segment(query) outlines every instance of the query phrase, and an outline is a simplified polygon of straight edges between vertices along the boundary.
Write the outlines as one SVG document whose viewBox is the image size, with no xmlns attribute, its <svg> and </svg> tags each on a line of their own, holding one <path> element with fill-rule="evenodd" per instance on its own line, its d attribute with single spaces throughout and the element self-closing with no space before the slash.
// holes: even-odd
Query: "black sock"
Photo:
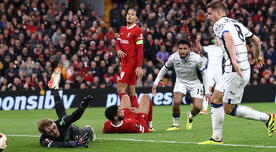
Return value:
<svg viewBox="0 0 276 152">
<path fill-rule="evenodd" d="M 180 114 L 172 114 L 173 118 L 179 118 L 180 116 Z"/>
</svg>

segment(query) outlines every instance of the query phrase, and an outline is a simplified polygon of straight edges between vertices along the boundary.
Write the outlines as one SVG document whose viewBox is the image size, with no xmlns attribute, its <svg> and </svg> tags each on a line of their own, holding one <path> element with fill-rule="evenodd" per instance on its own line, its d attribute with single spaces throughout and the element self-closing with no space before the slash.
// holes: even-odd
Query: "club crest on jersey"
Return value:
<svg viewBox="0 0 276 152">
<path fill-rule="evenodd" d="M 214 31 L 218 32 L 219 33 L 223 30 L 224 24 L 217 24 L 214 29 Z"/>
<path fill-rule="evenodd" d="M 129 37 L 131 33 L 130 31 L 127 35 L 127 37 Z"/>
<path fill-rule="evenodd" d="M 137 38 L 139 39 L 143 39 L 143 34 L 139 34 L 141 35 Z"/>
</svg>

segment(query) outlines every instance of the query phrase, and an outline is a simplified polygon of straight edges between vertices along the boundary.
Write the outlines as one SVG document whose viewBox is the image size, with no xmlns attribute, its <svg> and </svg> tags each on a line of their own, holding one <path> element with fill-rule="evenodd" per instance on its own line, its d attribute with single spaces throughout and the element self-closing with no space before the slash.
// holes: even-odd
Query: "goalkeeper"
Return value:
<svg viewBox="0 0 276 152">
<path fill-rule="evenodd" d="M 55 109 L 59 119 L 55 121 L 48 118 L 41 119 L 38 123 L 38 130 L 42 133 L 40 138 L 40 142 L 41 146 L 46 147 L 63 147 L 67 148 L 82 147 L 88 147 L 87 144 L 91 139 L 93 142 L 96 138 L 94 130 L 91 126 L 87 125 L 83 128 L 80 128 L 72 124 L 74 122 L 80 119 L 80 118 L 90 102 L 92 101 L 93 97 L 89 95 L 82 100 L 78 109 L 75 110 L 71 115 L 67 115 L 62 101 L 59 95 L 57 90 L 59 87 L 60 74 L 60 70 L 56 69 L 54 73 L 52 74 L 51 79 L 48 83 L 49 89 L 53 89 L 53 93 L 55 101 Z"/>
</svg>

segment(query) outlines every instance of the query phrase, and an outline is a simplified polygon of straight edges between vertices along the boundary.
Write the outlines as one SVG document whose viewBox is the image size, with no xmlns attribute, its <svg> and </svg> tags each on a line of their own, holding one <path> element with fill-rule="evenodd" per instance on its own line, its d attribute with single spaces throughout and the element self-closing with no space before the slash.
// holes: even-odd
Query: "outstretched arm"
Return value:
<svg viewBox="0 0 276 152">
<path fill-rule="evenodd" d="M 249 38 L 249 41 L 251 41 L 254 47 L 253 48 L 255 53 L 254 54 L 255 63 L 256 63 L 259 68 L 261 68 L 264 64 L 263 58 L 259 56 L 261 51 L 261 40 L 255 35 L 252 36 L 254 37 Z"/>
<path fill-rule="evenodd" d="M 198 34 L 195 41 L 196 47 L 199 51 L 205 51 L 202 46 L 201 43 L 201 36 L 202 35 Z"/>
<path fill-rule="evenodd" d="M 93 98 L 94 97 L 89 95 L 87 96 L 82 100 L 78 109 L 77 109 L 70 115 L 63 117 L 61 122 L 62 122 L 67 125 L 69 125 L 76 121 L 81 117 L 85 110 L 88 106 L 90 101 L 92 101 Z"/>
<path fill-rule="evenodd" d="M 156 89 L 160 80 L 162 79 L 167 72 L 169 68 L 173 67 L 174 65 L 172 61 L 173 60 L 173 56 L 171 55 L 165 64 L 161 69 L 156 78 L 152 87 L 152 94 L 155 95 L 156 93 Z"/>
<path fill-rule="evenodd" d="M 42 135 L 40 138 L 40 145 L 44 147 L 55 147 L 68 148 L 83 147 L 87 148 L 89 146 L 85 145 L 88 143 L 89 139 L 87 135 L 85 135 L 81 137 L 77 140 L 73 141 L 55 141 L 51 139 L 47 138 L 46 137 Z"/>
<path fill-rule="evenodd" d="M 59 147 L 68 148 L 72 148 L 74 147 L 72 143 L 70 142 L 56 141 L 51 140 L 47 138 L 40 140 L 40 142 L 41 146 L 46 147 Z"/>
<path fill-rule="evenodd" d="M 152 94 L 155 95 L 156 93 L 156 89 L 160 80 L 162 79 L 167 72 L 168 70 L 168 66 L 167 68 L 165 64 L 161 69 L 160 72 L 159 72 L 157 77 L 156 78 L 152 87 Z"/>
</svg>

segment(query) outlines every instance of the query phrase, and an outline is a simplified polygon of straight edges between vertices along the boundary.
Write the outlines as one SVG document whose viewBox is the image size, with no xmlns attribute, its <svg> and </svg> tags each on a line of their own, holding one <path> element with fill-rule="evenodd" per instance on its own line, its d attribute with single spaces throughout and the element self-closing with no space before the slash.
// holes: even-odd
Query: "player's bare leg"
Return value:
<svg viewBox="0 0 276 152">
<path fill-rule="evenodd" d="M 192 122 L 194 117 L 198 114 L 199 114 L 200 111 L 202 107 L 202 102 L 204 101 L 200 98 L 193 98 L 193 107 L 191 111 L 187 113 L 186 128 L 186 130 L 191 130 L 192 128 Z"/>
<path fill-rule="evenodd" d="M 209 102 L 207 98 L 205 97 L 203 97 L 202 112 L 201 110 L 200 114 L 208 114 L 208 110 Z M 209 91 L 212 92 L 213 92 L 213 87 L 209 87 Z"/>
<path fill-rule="evenodd" d="M 138 110 L 138 113 L 146 113 L 148 116 L 148 126 L 151 132 L 156 130 L 153 129 L 152 120 L 152 114 L 153 112 L 152 101 L 149 95 L 148 94 L 144 94 L 141 99 L 140 102 Z"/>
<path fill-rule="evenodd" d="M 130 110 L 131 106 L 130 99 L 128 95 L 123 95 L 121 99 L 120 105 L 121 109 L 125 108 L 129 108 Z"/>
<path fill-rule="evenodd" d="M 203 115 L 209 114 L 208 113 L 208 104 L 209 106 L 208 102 L 209 102 L 207 98 L 205 97 L 203 97 L 203 101 L 202 106 L 203 107 L 201 112 L 199 113 Z"/>
<path fill-rule="evenodd" d="M 142 96 L 141 101 L 139 105 L 139 106 L 138 110 L 136 107 L 132 107 L 131 104 L 130 99 L 128 95 L 124 95 L 121 100 L 121 106 L 120 104 L 121 109 L 126 108 L 128 108 L 135 113 L 144 113 L 148 115 L 148 120 L 151 119 L 152 121 L 152 105 L 151 100 L 149 96 L 149 95 L 146 94 Z M 153 129 L 150 126 L 148 127 L 151 129 Z"/>
<path fill-rule="evenodd" d="M 117 87 L 117 92 L 119 96 L 120 101 L 122 101 L 122 97 L 127 94 L 126 91 L 127 87 L 128 89 L 128 85 L 129 84 L 125 83 L 118 82 Z"/>
<path fill-rule="evenodd" d="M 140 102 L 138 111 L 142 112 L 143 113 L 147 112 L 147 108 L 148 109 L 148 113 L 146 113 L 148 116 L 148 126 L 152 132 L 153 131 L 154 131 L 152 122 L 153 118 L 152 120 L 153 114 L 153 108 L 152 101 L 149 95 L 148 94 L 144 94 L 141 99 Z M 144 110 L 142 109 L 146 108 L 146 110 Z"/>
<path fill-rule="evenodd" d="M 144 113 L 148 115 L 150 111 L 150 101 L 151 103 L 150 96 L 146 94 L 142 96 L 139 106 L 138 111 L 140 113 Z"/>
<path fill-rule="evenodd" d="M 173 131 L 181 129 L 179 127 L 180 108 L 180 105 L 182 101 L 182 99 L 184 95 L 183 93 L 178 92 L 174 92 L 174 100 L 172 108 L 172 115 L 173 123 L 172 127 L 168 128 L 167 131 Z"/>
<path fill-rule="evenodd" d="M 139 106 L 137 98 L 136 93 L 135 85 L 129 85 L 128 88 L 128 92 L 130 99 L 130 100 L 132 107 L 137 107 L 138 109 Z"/>
</svg>

